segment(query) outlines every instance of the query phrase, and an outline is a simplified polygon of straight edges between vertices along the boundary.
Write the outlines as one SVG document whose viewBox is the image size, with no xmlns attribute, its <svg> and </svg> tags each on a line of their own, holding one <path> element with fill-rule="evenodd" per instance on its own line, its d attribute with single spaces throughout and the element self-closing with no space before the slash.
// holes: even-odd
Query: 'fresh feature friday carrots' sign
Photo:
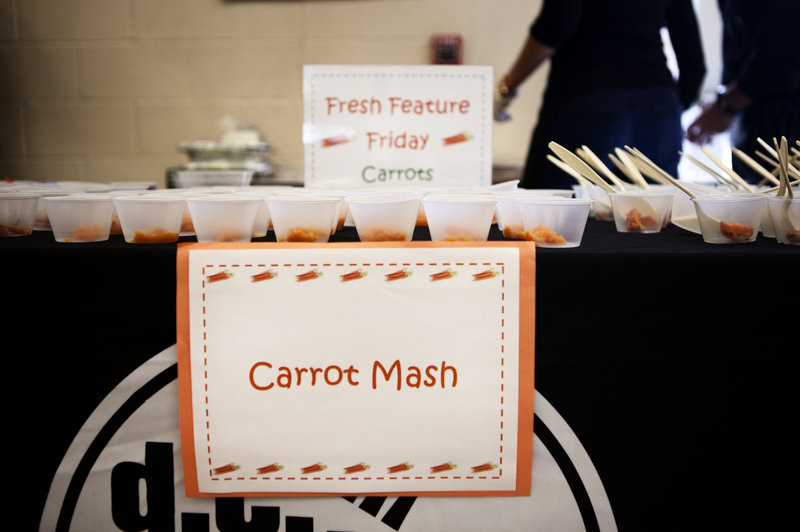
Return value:
<svg viewBox="0 0 800 532">
<path fill-rule="evenodd" d="M 304 70 L 304 107 L 305 185 L 312 186 L 330 182 L 370 188 L 384 186 L 479 186 L 491 184 L 492 154 L 492 112 L 493 70 L 492 66 L 432 65 L 411 66 L 331 65 L 305 65 Z"/>
<path fill-rule="evenodd" d="M 534 247 L 527 243 L 415 243 L 325 245 L 321 244 L 191 244 L 178 247 L 178 340 L 182 443 L 185 481 L 189 496 L 246 494 L 251 496 L 373 493 L 473 495 L 520 495 L 529 494 L 533 421 Z"/>
</svg>

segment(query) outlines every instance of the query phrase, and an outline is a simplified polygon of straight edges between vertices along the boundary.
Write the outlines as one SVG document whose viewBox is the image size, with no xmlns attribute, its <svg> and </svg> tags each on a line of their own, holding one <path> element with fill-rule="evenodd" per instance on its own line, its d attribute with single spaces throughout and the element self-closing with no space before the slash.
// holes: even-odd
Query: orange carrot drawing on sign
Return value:
<svg viewBox="0 0 800 532">
<path fill-rule="evenodd" d="M 268 270 L 251 276 L 251 282 L 257 282 L 272 279 L 276 277 L 278 274 L 270 270 Z"/>
<path fill-rule="evenodd" d="M 451 462 L 441 464 L 430 467 L 431 473 L 445 472 L 456 468 L 457 466 Z"/>
<path fill-rule="evenodd" d="M 283 466 L 276 463 L 272 463 L 272 464 L 258 468 L 257 470 L 258 474 L 267 474 L 277 472 L 284 468 Z"/>
<path fill-rule="evenodd" d="M 304 474 L 319 472 L 325 469 L 327 466 L 323 464 L 318 462 L 309 466 L 302 467 L 300 471 Z"/>
<path fill-rule="evenodd" d="M 311 270 L 301 274 L 296 275 L 296 281 L 301 282 L 311 280 L 319 277 L 323 274 L 317 270 Z"/>
<path fill-rule="evenodd" d="M 456 272 L 452 270 L 444 270 L 430 275 L 430 281 L 437 281 L 451 278 L 455 276 Z"/>
<path fill-rule="evenodd" d="M 498 465 L 491 462 L 486 463 L 475 466 L 471 466 L 473 467 L 471 468 L 473 473 L 489 471 L 499 466 L 496 466 Z"/>
<path fill-rule="evenodd" d="M 351 140 L 343 134 L 337 134 L 322 139 L 322 147 L 329 147 L 346 143 Z"/>
<path fill-rule="evenodd" d="M 406 278 L 410 276 L 412 272 L 405 269 L 402 269 L 385 275 L 386 281 L 393 281 Z"/>
<path fill-rule="evenodd" d="M 359 279 L 367 275 L 367 273 L 361 270 L 355 270 L 355 271 L 345 274 L 340 275 L 340 280 L 343 282 L 351 281 L 354 280 Z"/>
<path fill-rule="evenodd" d="M 479 273 L 473 274 L 473 280 L 476 281 L 493 278 L 500 274 L 496 270 L 490 269 Z"/>
<path fill-rule="evenodd" d="M 391 466 L 387 468 L 388 473 L 397 473 L 409 470 L 413 468 L 413 465 L 407 462 L 403 462 L 405 463 L 398 464 L 394 466 Z"/>
<path fill-rule="evenodd" d="M 229 464 L 212 469 L 213 474 L 220 474 L 229 473 L 238 470 L 239 466 L 230 462 Z"/>
<path fill-rule="evenodd" d="M 473 136 L 463 132 L 447 137 L 443 138 L 443 144 L 446 146 L 466 142 L 473 138 Z"/>
<path fill-rule="evenodd" d="M 370 466 L 362 462 L 351 466 L 344 468 L 344 474 L 351 474 L 366 471 Z"/>
<path fill-rule="evenodd" d="M 221 272 L 210 275 L 206 277 L 207 282 L 211 283 L 212 282 L 217 282 L 228 279 L 234 275 L 226 270 Z"/>
</svg>

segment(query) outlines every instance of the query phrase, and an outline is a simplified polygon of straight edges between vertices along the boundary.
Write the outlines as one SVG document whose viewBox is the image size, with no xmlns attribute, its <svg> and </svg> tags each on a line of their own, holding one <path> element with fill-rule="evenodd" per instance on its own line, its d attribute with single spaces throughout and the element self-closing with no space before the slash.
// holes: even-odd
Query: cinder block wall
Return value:
<svg viewBox="0 0 800 532">
<path fill-rule="evenodd" d="M 117 181 L 155 180 L 163 187 L 166 169 L 186 161 L 176 146 L 184 140 L 219 140 L 223 119 L 256 126 L 272 149 L 272 160 L 280 174 L 302 178 L 303 169 L 301 76 L 303 64 L 428 64 L 430 35 L 440 32 L 460 33 L 464 39 L 464 63 L 494 66 L 498 78 L 513 60 L 540 5 L 540 0 L 139 0 L 0 0 L 0 178 Z M 521 165 L 541 98 L 546 72 L 545 68 L 529 81 L 513 107 L 513 122 L 494 126 L 494 158 L 496 165 Z"/>
</svg>

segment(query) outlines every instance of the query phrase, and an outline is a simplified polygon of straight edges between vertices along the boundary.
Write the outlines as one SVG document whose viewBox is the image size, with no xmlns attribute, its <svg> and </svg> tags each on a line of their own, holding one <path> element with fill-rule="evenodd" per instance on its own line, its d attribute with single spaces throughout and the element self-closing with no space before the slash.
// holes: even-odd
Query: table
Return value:
<svg viewBox="0 0 800 532">
<path fill-rule="evenodd" d="M 791 343 L 800 291 L 794 276 L 800 268 L 800 250 L 762 237 L 747 245 L 708 245 L 699 236 L 672 226 L 655 235 L 617 234 L 612 223 L 589 220 L 581 247 L 570 249 L 537 249 L 536 390 L 562 417 L 593 464 L 614 514 L 611 523 L 621 531 L 774 529 L 791 517 L 789 490 L 794 447 L 790 432 L 798 401 L 794 392 L 793 364 L 797 349 Z M 175 244 L 133 246 L 116 237 L 99 244 L 58 244 L 49 233 L 37 232 L 28 237 L 0 239 L 7 316 L 3 323 L 5 382 L 3 387 L 5 460 L 18 498 L 14 503 L 25 530 L 37 529 L 54 474 L 69 446 L 100 402 L 148 359 L 175 344 Z M 576 451 L 553 436 L 551 424 L 534 421 L 535 436 L 561 466 L 585 530 L 609 529 L 607 518 L 599 514 L 577 471 L 564 457 Z M 398 498 L 388 510 L 381 497 L 347 500 L 375 517 L 383 504 L 381 525 L 410 530 L 413 498 Z M 285 513 L 286 530 L 312 530 L 314 521 Z M 203 530 L 203 517 L 186 514 L 181 530 Z M 356 241 L 355 231 L 348 227 L 333 240 Z M 235 512 L 237 501 L 221 501 L 217 514 L 232 504 Z M 418 228 L 414 239 L 428 239 L 427 229 Z M 503 239 L 494 226 L 489 239 Z"/>
</svg>

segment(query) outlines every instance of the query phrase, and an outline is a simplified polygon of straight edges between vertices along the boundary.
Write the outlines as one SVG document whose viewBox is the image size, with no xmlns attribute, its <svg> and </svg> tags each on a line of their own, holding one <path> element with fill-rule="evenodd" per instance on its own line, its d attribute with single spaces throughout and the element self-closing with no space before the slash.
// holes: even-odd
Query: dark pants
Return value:
<svg viewBox="0 0 800 532">
<path fill-rule="evenodd" d="M 614 154 L 614 148 L 636 147 L 667 172 L 676 177 L 683 134 L 681 123 L 681 109 L 676 90 L 670 86 L 635 90 L 612 90 L 593 93 L 565 102 L 554 104 L 544 103 L 531 142 L 523 177 L 519 186 L 523 188 L 568 188 L 577 183 L 575 179 L 546 159 L 547 154 L 553 154 L 548 145 L 552 140 L 573 151 L 585 144 L 596 155 L 613 171 L 617 170 L 607 154 Z"/>
</svg>

